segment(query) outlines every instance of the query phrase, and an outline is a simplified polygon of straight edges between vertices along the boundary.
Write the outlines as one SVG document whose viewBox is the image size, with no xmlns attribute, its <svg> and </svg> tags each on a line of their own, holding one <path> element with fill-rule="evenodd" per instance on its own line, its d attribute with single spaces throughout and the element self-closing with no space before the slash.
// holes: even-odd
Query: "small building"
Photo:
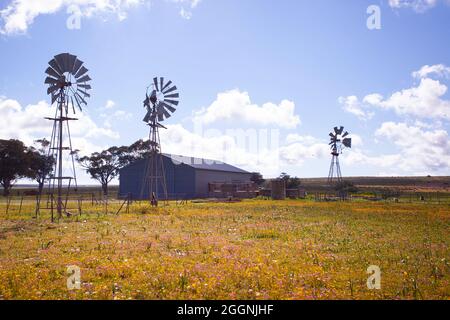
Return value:
<svg viewBox="0 0 450 320">
<path fill-rule="evenodd" d="M 223 162 L 212 160 L 164 154 L 162 156 L 166 182 L 167 192 L 169 199 L 189 199 L 228 196 L 236 196 L 231 192 L 218 192 L 216 186 L 222 185 L 236 192 L 248 191 L 247 197 L 251 197 L 254 184 L 250 181 L 251 173 Z M 148 167 L 149 159 L 143 159 L 134 162 L 120 170 L 119 184 L 119 196 L 124 197 L 131 196 L 132 199 L 149 199 L 149 183 L 145 176 Z M 157 195 L 160 199 L 164 197 L 162 185 L 158 187 Z M 242 198 L 244 193 L 240 193 Z"/>
</svg>

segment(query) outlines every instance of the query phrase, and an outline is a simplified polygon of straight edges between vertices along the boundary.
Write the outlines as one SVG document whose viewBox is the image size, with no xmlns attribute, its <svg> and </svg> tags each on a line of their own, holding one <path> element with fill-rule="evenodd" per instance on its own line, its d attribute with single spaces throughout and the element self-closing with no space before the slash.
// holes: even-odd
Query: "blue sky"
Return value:
<svg viewBox="0 0 450 320">
<path fill-rule="evenodd" d="M 344 125 L 353 135 L 354 147 L 341 155 L 343 175 L 448 175 L 450 171 L 450 96 L 446 88 L 450 85 L 450 7 L 446 0 L 293 1 L 245 0 L 46 0 L 34 5 L 22 0 L 1 0 L 0 5 L 0 116 L 7 120 L 0 127 L 0 138 L 19 138 L 28 143 L 49 134 L 49 126 L 42 117 L 51 114 L 44 78 L 47 62 L 57 53 L 70 52 L 83 59 L 92 79 L 92 97 L 74 129 L 75 143 L 85 154 L 113 145 L 129 144 L 147 135 L 142 104 L 146 89 L 155 75 L 173 80 L 180 89 L 181 101 L 178 111 L 165 123 L 169 129 L 161 134 L 163 151 L 223 160 L 252 171 L 261 171 L 269 178 L 283 171 L 302 177 L 327 176 L 330 157 L 327 146 L 328 132 L 336 125 Z M 371 30 L 367 28 L 367 7 L 378 5 L 381 13 L 381 29 Z M 80 5 L 81 29 L 67 29 L 67 6 Z M 240 145 L 243 131 L 250 135 L 256 132 L 257 138 Z M 265 148 L 265 132 L 271 133 L 272 144 Z"/>
</svg>

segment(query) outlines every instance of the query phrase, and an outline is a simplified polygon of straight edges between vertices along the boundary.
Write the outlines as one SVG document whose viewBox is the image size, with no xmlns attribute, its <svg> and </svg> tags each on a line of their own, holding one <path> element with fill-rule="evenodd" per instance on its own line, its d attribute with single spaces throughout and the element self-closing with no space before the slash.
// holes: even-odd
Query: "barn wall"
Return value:
<svg viewBox="0 0 450 320">
<path fill-rule="evenodd" d="M 197 197 L 208 197 L 208 184 L 212 182 L 237 182 L 235 181 L 243 182 L 250 181 L 251 173 L 242 173 L 232 172 L 218 171 L 199 169 L 195 169 L 195 191 Z"/>
<path fill-rule="evenodd" d="M 167 157 L 163 157 L 163 161 L 165 173 L 168 196 L 172 199 L 178 199 L 191 198 L 195 196 L 195 177 L 193 168 L 183 164 L 174 164 L 171 159 Z M 148 164 L 148 159 L 140 160 L 120 170 L 119 184 L 119 197 L 126 197 L 130 193 L 133 199 L 149 199 L 149 188 L 148 181 L 143 190 L 142 187 L 144 180 L 145 170 Z M 158 198 L 164 197 L 164 194 L 161 182 L 158 188 Z"/>
<path fill-rule="evenodd" d="M 164 156 L 163 159 L 168 195 L 170 199 L 187 199 L 208 197 L 208 184 L 212 182 L 245 182 L 250 180 L 251 173 L 243 173 L 213 170 L 197 169 L 185 164 L 175 164 L 171 158 Z M 148 182 L 142 190 L 148 159 L 136 161 L 136 162 L 120 170 L 119 184 L 119 197 L 125 197 L 130 193 L 133 199 L 149 199 L 149 189 Z M 164 195 L 162 191 L 162 187 L 160 184 L 158 198 L 162 198 Z"/>
<path fill-rule="evenodd" d="M 187 165 L 183 164 L 173 164 L 174 173 L 173 182 L 174 187 L 173 194 L 170 198 L 179 199 L 190 199 L 195 197 L 195 170 L 191 167 Z"/>
</svg>

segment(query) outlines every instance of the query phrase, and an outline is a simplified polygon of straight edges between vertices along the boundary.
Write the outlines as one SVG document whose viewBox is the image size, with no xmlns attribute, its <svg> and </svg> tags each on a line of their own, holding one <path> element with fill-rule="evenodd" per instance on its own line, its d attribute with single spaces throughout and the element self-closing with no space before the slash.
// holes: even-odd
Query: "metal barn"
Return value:
<svg viewBox="0 0 450 320">
<path fill-rule="evenodd" d="M 177 156 L 165 154 L 162 155 L 168 196 L 171 199 L 183 199 L 206 198 L 212 196 L 210 185 L 216 183 L 222 183 L 239 185 L 246 184 L 250 184 L 251 173 L 228 164 L 217 161 L 190 157 Z M 135 162 L 125 167 L 120 170 L 119 187 L 119 197 L 125 197 L 130 196 L 134 199 L 149 199 L 149 187 L 147 182 L 146 184 L 145 174 L 149 159 L 143 159 Z M 159 183 L 157 195 L 160 198 L 164 197 L 163 186 Z"/>
</svg>

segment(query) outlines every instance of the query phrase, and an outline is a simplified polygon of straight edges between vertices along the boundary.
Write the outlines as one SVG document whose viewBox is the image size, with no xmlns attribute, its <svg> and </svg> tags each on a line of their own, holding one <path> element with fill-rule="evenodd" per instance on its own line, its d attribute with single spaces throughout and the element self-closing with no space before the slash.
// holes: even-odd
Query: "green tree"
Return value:
<svg viewBox="0 0 450 320">
<path fill-rule="evenodd" d="M 0 140 L 0 183 L 3 188 L 3 195 L 8 196 L 14 183 L 19 179 L 32 176 L 30 168 L 31 158 L 30 151 L 21 141 L 13 139 L 7 140 Z"/>
<path fill-rule="evenodd" d="M 279 177 L 278 179 L 280 179 L 285 181 L 286 189 L 294 189 L 298 188 L 301 184 L 301 182 L 300 178 L 296 177 L 292 177 L 286 173 L 282 172 Z"/>
<path fill-rule="evenodd" d="M 48 154 L 48 149 L 50 145 L 50 142 L 44 138 L 45 139 L 36 140 L 37 147 L 30 147 L 30 156 L 32 157 L 30 166 L 32 178 L 38 182 L 38 188 L 39 194 L 42 194 L 43 186 L 44 188 L 45 179 L 49 177 L 52 173 L 54 169 L 55 162 L 55 158 Z"/>
<path fill-rule="evenodd" d="M 152 144 L 153 143 L 149 140 L 145 140 L 140 139 L 135 142 L 128 147 L 127 146 L 126 154 L 123 158 L 123 162 L 127 164 L 131 163 L 137 160 L 143 159 L 149 157 Z"/>
<path fill-rule="evenodd" d="M 77 157 L 77 160 L 80 164 L 92 178 L 100 182 L 101 184 L 104 195 L 108 195 L 108 185 L 112 179 L 114 179 L 119 173 L 120 168 L 127 162 L 123 159 L 126 159 L 128 147 L 118 147 L 114 146 L 100 152 L 93 153 L 89 156 L 80 157 L 82 158 Z"/>
<path fill-rule="evenodd" d="M 257 186 L 262 186 L 264 184 L 265 180 L 262 175 L 262 174 L 258 172 L 254 172 L 252 173 L 251 174 L 250 181 L 254 182 Z"/>
</svg>

